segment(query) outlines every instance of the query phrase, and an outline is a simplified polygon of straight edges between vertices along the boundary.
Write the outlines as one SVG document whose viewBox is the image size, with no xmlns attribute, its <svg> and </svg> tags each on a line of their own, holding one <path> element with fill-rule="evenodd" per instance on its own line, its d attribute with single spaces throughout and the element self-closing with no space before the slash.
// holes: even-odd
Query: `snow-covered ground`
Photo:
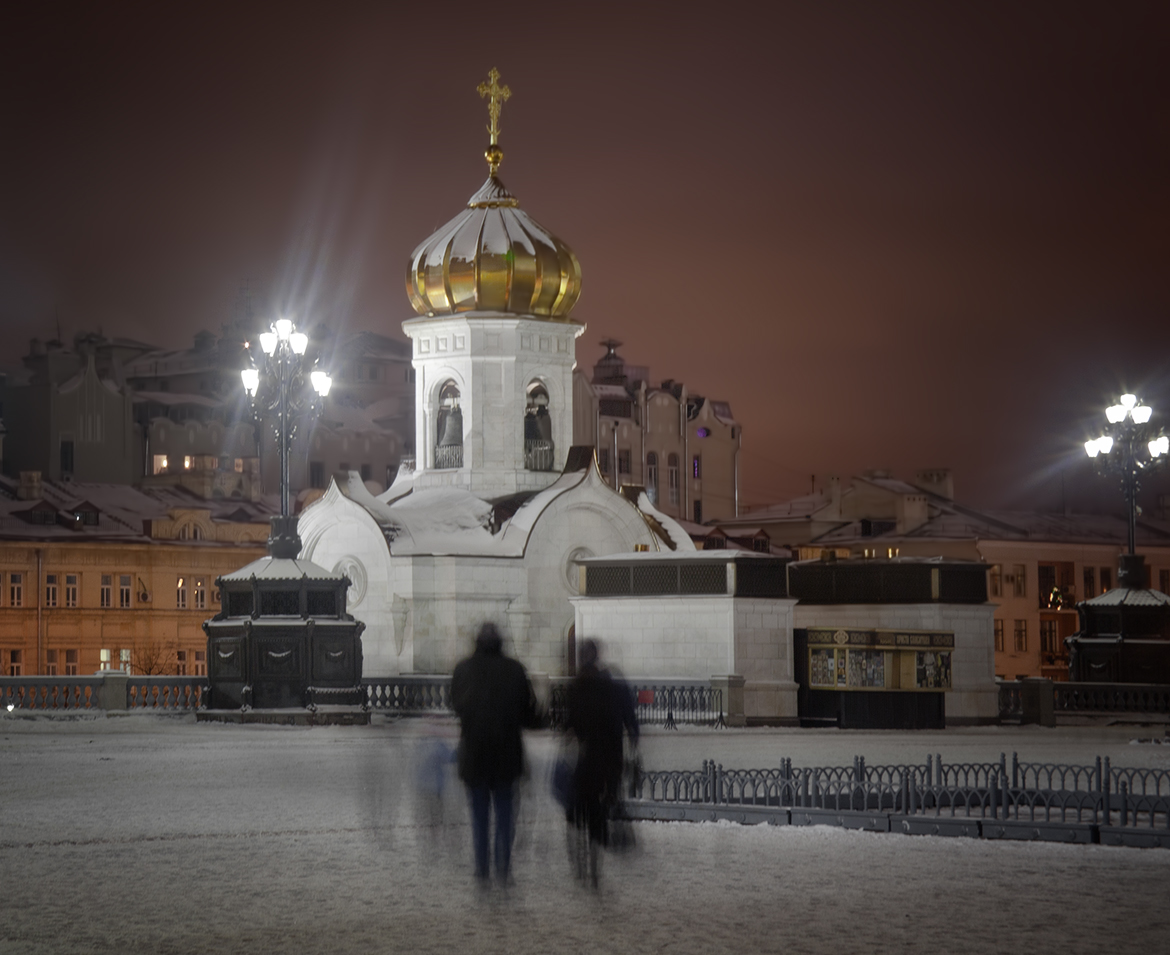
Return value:
<svg viewBox="0 0 1170 955">
<path fill-rule="evenodd" d="M 606 859 L 599 893 L 579 887 L 569 869 L 563 821 L 549 795 L 546 776 L 558 743 L 547 733 L 529 735 L 531 777 L 525 787 L 511 890 L 480 893 L 471 880 L 469 836 L 462 793 L 451 780 L 439 797 L 420 788 L 419 765 L 449 724 L 417 720 L 378 722 L 367 728 L 301 728 L 196 724 L 188 719 L 144 716 L 66 722 L 0 717 L 0 953 L 372 953 L 377 952 L 638 953 L 927 951 L 936 952 L 1163 951 L 1170 933 L 1170 851 L 866 834 L 829 828 L 743 827 L 727 824 L 637 824 L 638 851 Z M 786 755 L 797 765 L 847 764 L 859 752 L 871 763 L 915 760 L 939 751 L 947 762 L 995 759 L 1016 749 L 1023 760 L 1087 762 L 1108 754 L 1116 765 L 1170 765 L 1170 747 L 1129 742 L 1164 732 L 1139 728 L 986 729 L 913 733 L 769 730 L 650 730 L 642 754 L 648 768 L 690 767 L 710 757 L 728 766 L 770 766 Z"/>
</svg>

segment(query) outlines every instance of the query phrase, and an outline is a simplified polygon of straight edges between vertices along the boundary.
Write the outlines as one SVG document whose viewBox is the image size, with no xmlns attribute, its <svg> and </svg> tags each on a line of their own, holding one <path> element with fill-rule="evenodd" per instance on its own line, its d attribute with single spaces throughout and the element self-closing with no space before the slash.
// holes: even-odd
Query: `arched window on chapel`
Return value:
<svg viewBox="0 0 1170 955">
<path fill-rule="evenodd" d="M 535 380 L 527 388 L 524 422 L 525 469 L 537 471 L 548 471 L 553 469 L 554 455 L 554 447 L 551 417 L 549 413 L 549 395 L 544 383 Z"/>
<path fill-rule="evenodd" d="M 461 468 L 463 464 L 463 430 L 462 413 L 459 406 L 460 392 L 454 381 L 449 380 L 441 387 L 439 395 L 439 407 L 436 424 L 435 469 Z"/>
</svg>

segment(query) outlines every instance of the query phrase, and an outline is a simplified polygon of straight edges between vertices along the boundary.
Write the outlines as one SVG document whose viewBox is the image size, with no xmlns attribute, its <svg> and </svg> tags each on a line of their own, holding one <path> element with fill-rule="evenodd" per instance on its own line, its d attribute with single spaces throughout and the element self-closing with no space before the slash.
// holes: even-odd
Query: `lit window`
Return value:
<svg viewBox="0 0 1170 955">
<path fill-rule="evenodd" d="M 58 600 L 58 574 L 46 574 L 45 597 L 45 606 L 51 608 L 56 608 Z"/>
<path fill-rule="evenodd" d="M 79 579 L 77 574 L 65 574 L 65 606 L 73 608 L 78 607 L 78 583 Z"/>
<path fill-rule="evenodd" d="M 166 454 L 154 454 L 152 461 L 152 473 L 156 475 L 166 473 L 168 466 L 168 459 Z"/>
<path fill-rule="evenodd" d="M 107 670 L 111 668 L 111 650 L 107 648 L 102 648 L 99 653 L 100 665 L 100 670 Z"/>
<path fill-rule="evenodd" d="M 191 469 L 193 462 L 193 458 L 190 456 L 184 456 L 183 465 L 184 469 L 187 470 Z"/>
<path fill-rule="evenodd" d="M 1099 571 L 1100 589 L 1102 595 L 1112 589 L 1112 568 L 1108 567 L 1101 567 Z"/>
<path fill-rule="evenodd" d="M 194 579 L 193 586 L 194 608 L 198 610 L 202 610 L 206 608 L 207 588 L 205 578 L 200 577 Z"/>
<path fill-rule="evenodd" d="M 100 595 L 100 605 L 103 609 L 112 607 L 112 575 L 104 574 L 101 576 Z"/>
<path fill-rule="evenodd" d="M 658 460 L 656 452 L 648 452 L 647 457 L 646 486 L 647 493 L 651 503 L 656 505 L 658 498 Z"/>
<path fill-rule="evenodd" d="M 692 474 L 694 479 L 701 479 L 702 476 L 701 471 L 701 455 L 697 454 L 693 456 L 692 463 Z"/>
<path fill-rule="evenodd" d="M 177 580 L 176 595 L 176 607 L 179 609 L 186 609 L 188 602 L 188 594 L 186 582 L 186 578 L 180 576 Z"/>
<path fill-rule="evenodd" d="M 11 573 L 9 580 L 10 584 L 9 591 L 9 606 L 16 608 L 23 606 L 23 573 Z"/>
<path fill-rule="evenodd" d="M 120 664 L 120 668 L 125 672 L 129 673 L 131 670 L 131 649 L 121 649 L 119 652 Z"/>
</svg>

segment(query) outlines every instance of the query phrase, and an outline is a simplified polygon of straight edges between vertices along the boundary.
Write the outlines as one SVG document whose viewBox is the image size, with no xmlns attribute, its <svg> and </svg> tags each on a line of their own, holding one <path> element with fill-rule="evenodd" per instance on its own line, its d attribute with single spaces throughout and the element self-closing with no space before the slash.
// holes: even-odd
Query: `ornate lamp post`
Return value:
<svg viewBox="0 0 1170 955">
<path fill-rule="evenodd" d="M 1162 464 L 1170 452 L 1170 438 L 1150 424 L 1153 409 L 1127 393 L 1105 411 L 1108 423 L 1105 433 L 1084 443 L 1089 457 L 1094 459 L 1100 473 L 1119 473 L 1128 511 L 1128 552 L 1120 557 L 1117 588 L 1095 597 L 1088 594 L 1077 606 L 1081 629 L 1064 641 L 1070 652 L 1069 671 L 1071 681 L 1110 683 L 1170 683 L 1170 646 L 1163 641 L 1149 639 L 1150 634 L 1167 633 L 1170 626 L 1170 596 L 1147 589 L 1144 556 L 1134 553 L 1139 475 Z"/>
<path fill-rule="evenodd" d="M 1106 409 L 1108 425 L 1103 435 L 1085 442 L 1085 447 L 1089 457 L 1096 460 L 1099 472 L 1120 474 L 1122 489 L 1126 499 L 1128 515 L 1128 555 L 1135 555 L 1135 534 L 1139 477 L 1142 472 L 1160 465 L 1170 450 L 1170 439 L 1149 424 L 1154 409 L 1143 404 L 1132 394 L 1121 395 L 1118 403 Z"/>
<path fill-rule="evenodd" d="M 243 384 L 251 400 L 254 414 L 258 419 L 262 412 L 274 413 L 273 428 L 279 446 L 280 466 L 281 517 L 287 519 L 289 515 L 289 455 L 291 443 L 296 433 L 296 418 L 306 414 L 314 417 L 321 410 L 321 400 L 328 395 L 332 382 L 329 374 L 316 369 L 316 359 L 307 357 L 308 336 L 297 331 L 291 320 L 281 319 L 272 324 L 271 330 L 259 335 L 262 354 L 259 365 L 249 343 L 248 350 L 253 365 L 240 371 Z M 306 386 L 306 376 L 312 387 L 312 393 Z"/>
<path fill-rule="evenodd" d="M 248 349 L 254 364 L 240 373 L 256 417 L 271 413 L 280 452 L 281 516 L 272 518 L 268 556 L 215 580 L 222 596 L 220 613 L 203 625 L 208 637 L 208 704 L 200 719 L 267 720 L 302 722 L 368 722 L 362 676 L 362 624 L 346 611 L 349 577 L 297 557 L 301 547 L 294 515 L 289 515 L 289 454 L 298 416 L 316 415 L 332 381 L 307 355 L 308 337 L 283 318 L 260 336 L 261 356 Z"/>
</svg>

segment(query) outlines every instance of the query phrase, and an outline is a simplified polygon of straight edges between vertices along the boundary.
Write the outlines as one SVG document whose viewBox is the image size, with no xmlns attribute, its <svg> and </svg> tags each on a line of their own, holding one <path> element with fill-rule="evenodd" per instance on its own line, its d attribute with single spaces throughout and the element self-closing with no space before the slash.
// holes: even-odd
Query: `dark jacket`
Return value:
<svg viewBox="0 0 1170 955">
<path fill-rule="evenodd" d="M 575 780 L 578 797 L 608 804 L 618 800 L 623 766 L 623 731 L 629 734 L 632 744 L 637 742 L 639 731 L 632 696 L 625 682 L 615 679 L 606 671 L 593 666 L 583 667 L 568 689 L 566 704 L 566 727 L 579 741 L 579 753 Z"/>
<path fill-rule="evenodd" d="M 469 785 L 497 787 L 513 783 L 524 770 L 521 728 L 538 726 L 535 698 L 524 667 L 519 662 L 496 651 L 478 648 L 474 654 L 457 665 L 454 671 L 451 686 L 452 705 L 461 722 L 461 735 L 458 764 L 460 778 Z"/>
</svg>

